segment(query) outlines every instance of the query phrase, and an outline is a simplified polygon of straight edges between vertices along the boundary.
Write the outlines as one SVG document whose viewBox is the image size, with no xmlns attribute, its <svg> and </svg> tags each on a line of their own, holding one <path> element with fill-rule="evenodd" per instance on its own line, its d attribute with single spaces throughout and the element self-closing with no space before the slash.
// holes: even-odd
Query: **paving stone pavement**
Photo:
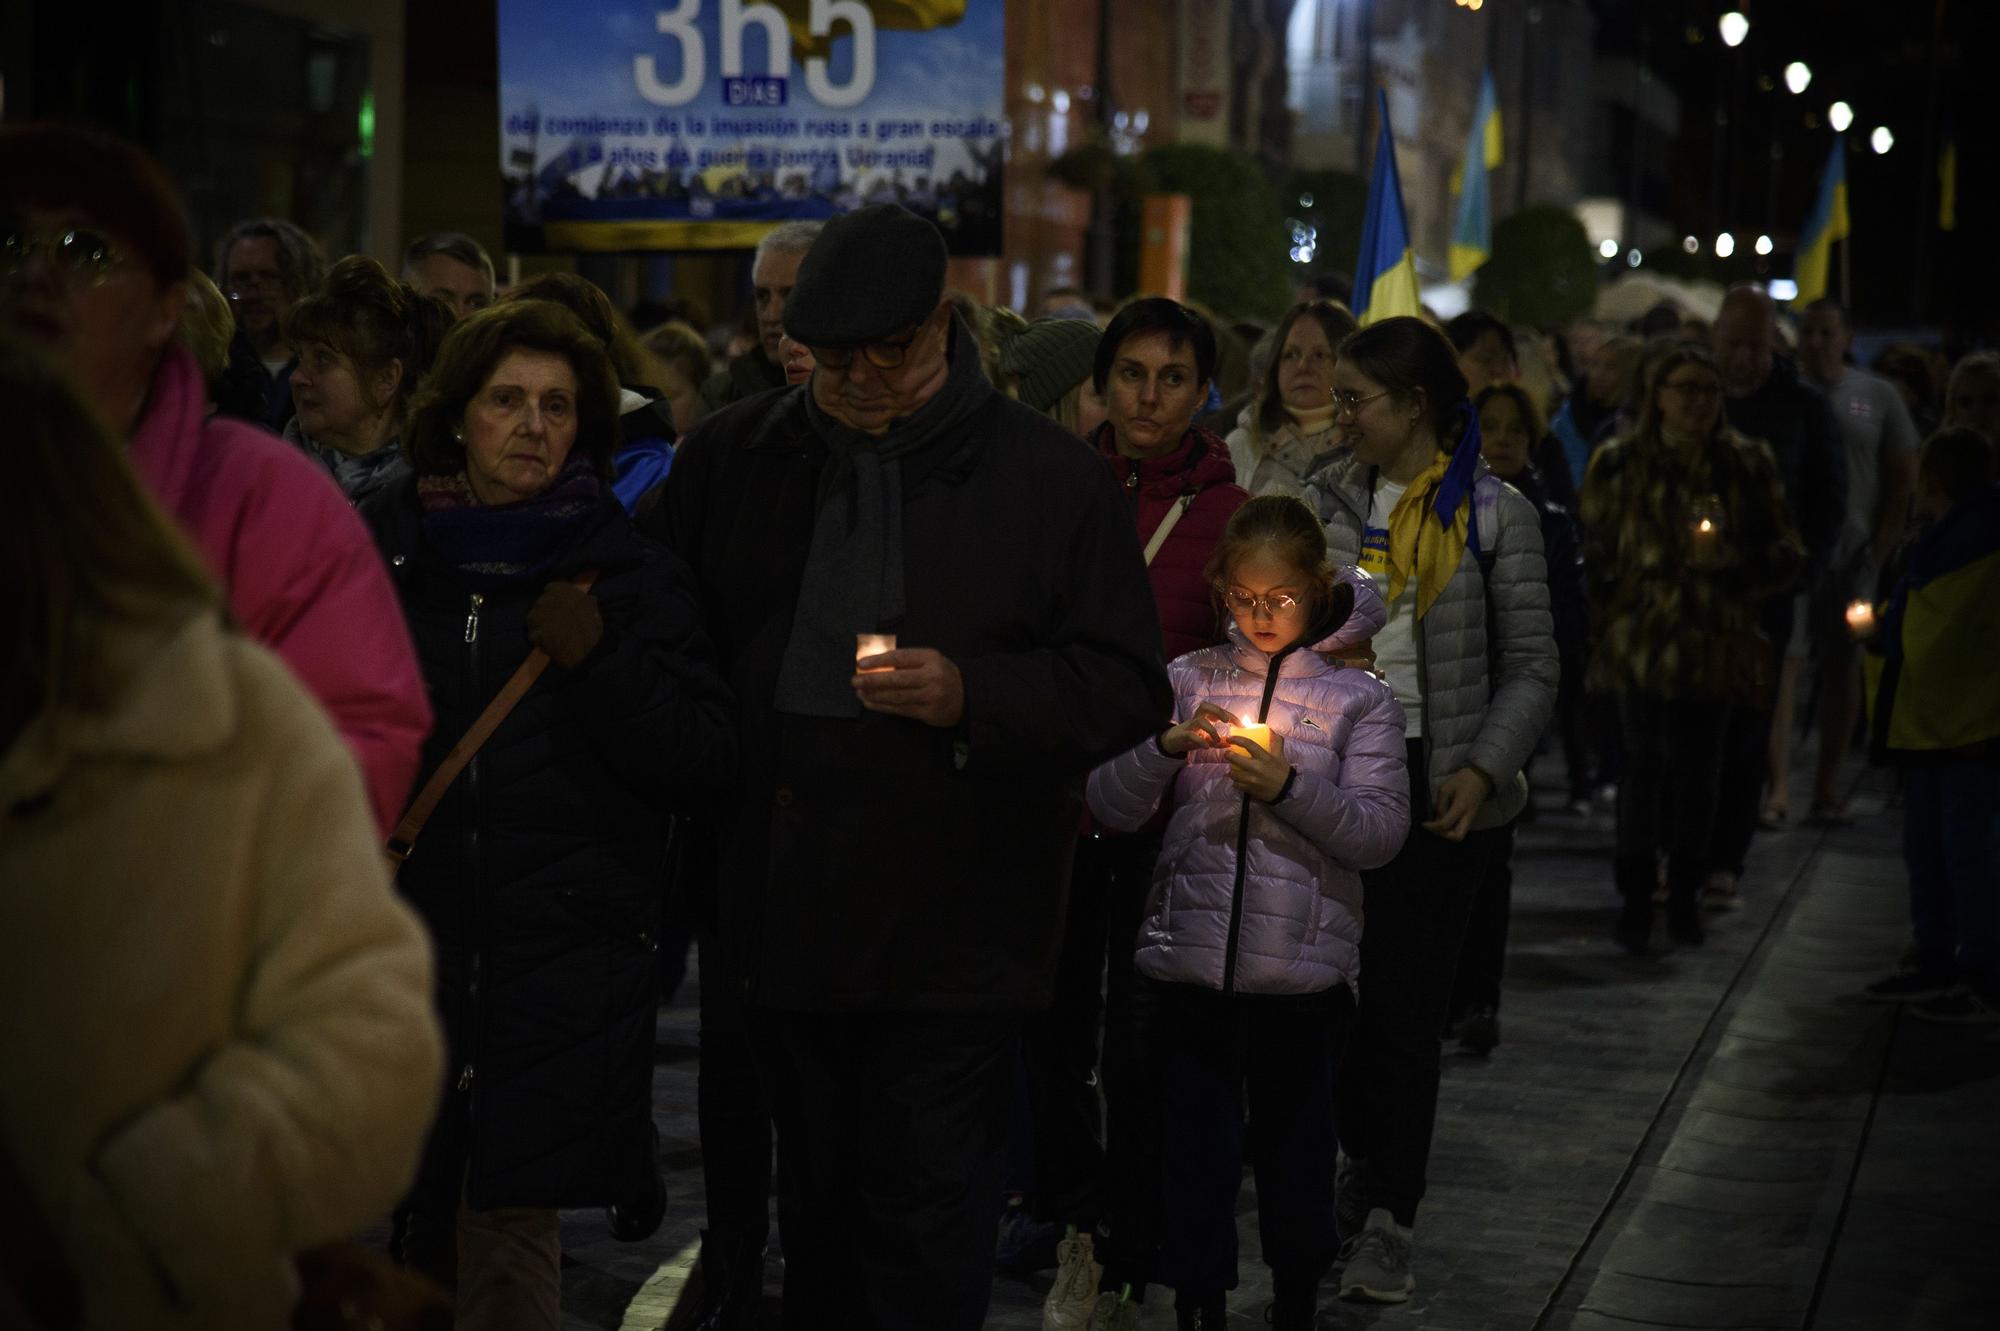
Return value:
<svg viewBox="0 0 2000 1331">
<path fill-rule="evenodd" d="M 1707 1327 L 1946 1328 L 1997 1325 L 1991 1269 L 2000 1241 L 2000 1031 L 1938 1030 L 1852 999 L 1855 988 L 1889 968 L 1905 934 L 1899 812 L 1884 809 L 1886 774 L 1863 777 L 1858 826 L 1829 833 L 1798 828 L 1759 836 L 1739 909 L 1713 918 L 1708 945 L 1637 960 L 1611 946 L 1610 817 L 1548 813 L 1520 830 L 1501 1045 L 1484 1060 L 1447 1051 L 1430 1193 L 1418 1220 L 1413 1301 L 1396 1308 L 1356 1307 L 1323 1297 L 1320 1327 L 1395 1329 Z M 667 1157 L 672 1207 L 660 1234 L 639 1245 L 612 1242 L 601 1214 L 565 1213 L 565 1330 L 661 1328 L 673 1313 L 694 1254 L 704 1206 L 695 1120 L 695 976 L 659 1021 L 656 1110 Z M 1243 1284 L 1232 1296 L 1231 1326 L 1261 1326 L 1270 1286 L 1258 1254 L 1253 1184 L 1246 1175 L 1238 1207 Z M 988 1331 L 1037 1328 L 1047 1274 L 996 1279 Z M 767 1271 L 765 1324 L 774 1328 L 782 1273 L 775 1246 Z M 1169 1295 L 1149 1307 L 1145 1327 L 1172 1327 Z"/>
</svg>

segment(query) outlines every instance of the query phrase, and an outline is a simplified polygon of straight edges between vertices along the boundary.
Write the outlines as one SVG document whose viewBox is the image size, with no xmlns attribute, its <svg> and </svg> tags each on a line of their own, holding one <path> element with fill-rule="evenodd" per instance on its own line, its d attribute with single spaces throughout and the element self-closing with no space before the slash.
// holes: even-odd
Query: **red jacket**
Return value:
<svg viewBox="0 0 2000 1331">
<path fill-rule="evenodd" d="M 1230 517 L 1250 497 L 1235 481 L 1234 467 L 1225 441 L 1207 430 L 1193 427 L 1180 445 L 1164 455 L 1139 461 L 1117 454 L 1108 422 L 1093 437 L 1093 443 L 1110 464 L 1135 505 L 1136 532 L 1143 548 L 1174 505 L 1188 499 L 1188 508 L 1150 564 L 1148 571 L 1162 629 L 1164 659 L 1168 660 L 1224 641 L 1224 629 L 1214 593 L 1204 572 Z"/>
<path fill-rule="evenodd" d="M 170 347 L 156 373 L 144 415 L 134 429 L 128 457 L 158 503 L 174 517 L 226 592 L 230 611 L 245 635 L 276 653 L 323 706 L 361 767 L 377 819 L 386 831 L 400 816 L 433 717 L 399 601 L 368 531 L 327 474 L 295 448 L 255 426 L 207 414 L 207 387 L 190 352 Z"/>
</svg>

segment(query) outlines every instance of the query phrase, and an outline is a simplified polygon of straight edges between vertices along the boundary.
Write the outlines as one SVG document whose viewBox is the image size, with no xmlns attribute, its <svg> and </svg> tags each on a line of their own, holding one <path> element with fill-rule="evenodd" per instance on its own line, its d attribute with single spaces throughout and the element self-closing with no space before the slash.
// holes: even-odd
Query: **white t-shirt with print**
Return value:
<svg viewBox="0 0 2000 1331">
<path fill-rule="evenodd" d="M 1401 596 L 1389 601 L 1389 518 L 1408 487 L 1378 479 L 1362 540 L 1359 567 L 1372 578 L 1387 607 L 1387 621 L 1373 640 L 1378 670 L 1382 672 L 1405 711 L 1408 739 L 1422 737 L 1422 693 L 1415 633 L 1417 580 L 1413 573 L 1406 581 Z"/>
</svg>

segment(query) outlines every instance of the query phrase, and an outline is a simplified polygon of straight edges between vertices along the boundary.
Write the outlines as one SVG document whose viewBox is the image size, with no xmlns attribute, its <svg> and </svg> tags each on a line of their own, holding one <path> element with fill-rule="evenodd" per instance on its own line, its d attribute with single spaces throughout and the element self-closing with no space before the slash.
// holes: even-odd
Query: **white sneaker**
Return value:
<svg viewBox="0 0 2000 1331">
<path fill-rule="evenodd" d="M 1044 1303 L 1042 1322 L 1042 1331 L 1090 1331 L 1094 1320 L 1102 1268 L 1094 1259 L 1094 1239 L 1093 1234 L 1072 1232 L 1058 1244 L 1058 1268 L 1054 1283 Z"/>
<path fill-rule="evenodd" d="M 1341 1298 L 1389 1304 L 1406 1302 L 1414 1288 L 1414 1279 L 1409 1265 L 1413 1230 L 1397 1225 L 1388 1209 L 1377 1208 L 1369 1212 L 1364 1228 L 1343 1246 L 1342 1253 L 1346 1266 L 1341 1278 L 1339 1292 Z"/>
</svg>

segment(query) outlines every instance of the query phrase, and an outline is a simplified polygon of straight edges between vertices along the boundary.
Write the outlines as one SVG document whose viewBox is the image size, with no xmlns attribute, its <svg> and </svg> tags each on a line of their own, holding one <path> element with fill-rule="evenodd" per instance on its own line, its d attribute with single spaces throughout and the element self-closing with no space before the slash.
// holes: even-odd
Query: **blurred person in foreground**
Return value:
<svg viewBox="0 0 2000 1331">
<path fill-rule="evenodd" d="M 295 349 L 284 338 L 284 317 L 293 304 L 320 286 L 328 266 L 317 241 L 294 223 L 280 218 L 266 217 L 239 222 L 227 232 L 217 246 L 214 279 L 235 309 L 239 334 L 235 350 L 240 358 L 246 353 L 263 371 L 261 411 L 254 399 L 241 404 L 241 411 L 273 431 L 282 431 L 293 412 L 290 378 L 296 365 Z"/>
<path fill-rule="evenodd" d="M 1668 936 L 1693 947 L 1705 941 L 1701 900 L 1715 866 L 1713 848 L 1731 733 L 1762 705 L 1776 661 L 1758 626 L 1759 611 L 1771 595 L 1791 588 L 1803 558 L 1767 445 L 1734 432 L 1721 416 L 1722 380 L 1707 350 L 1683 343 L 1660 363 L 1643 403 L 1637 430 L 1597 451 L 1585 482 L 1583 528 L 1594 640 L 1589 669 L 1592 691 L 1618 698 L 1626 764 L 1618 797 L 1615 881 L 1623 903 L 1614 934 L 1619 945 L 1636 954 L 1649 949 L 1661 858 L 1665 856 Z M 1761 753 L 1743 758 L 1761 767 Z"/>
<path fill-rule="evenodd" d="M 441 232 L 418 237 L 406 248 L 403 258 L 402 282 L 419 293 L 440 299 L 456 319 L 493 304 L 496 290 L 495 271 L 491 258 L 478 242 L 463 233 Z"/>
<path fill-rule="evenodd" d="M 414 473 L 363 508 L 390 565 L 439 715 L 422 767 L 434 771 L 534 648 L 551 662 L 447 792 L 399 875 L 398 887 L 423 916 L 438 951 L 437 999 L 451 1047 L 444 1105 L 402 1220 L 400 1249 L 410 1263 L 456 1289 L 460 1331 L 560 1326 L 560 1206 L 663 1210 L 653 1158 L 651 1075 L 658 988 L 659 881 L 667 815 L 733 772 L 725 738 L 727 695 L 711 664 L 685 566 L 637 535 L 610 488 L 618 386 L 600 340 L 562 306 L 513 298 L 456 323 L 412 412 L 406 440 Z"/>
<path fill-rule="evenodd" d="M 754 1056 L 778 1126 L 787 1325 L 976 1331 L 990 1301 L 1010 1090 L 1023 1023 L 1049 1005 L 1083 779 L 1090 767 L 1153 732 L 1171 705 L 1131 514 L 1099 461 L 1052 422 L 996 391 L 979 370 L 979 347 L 944 295 L 945 244 L 933 225 L 893 205 L 872 205 L 829 221 L 802 265 L 784 315 L 785 332 L 811 349 L 816 366 L 805 389 L 766 395 L 711 416 L 684 445 L 660 509 L 664 536 L 695 568 L 708 621 L 738 694 L 738 738 L 745 769 L 721 815 L 714 885 L 719 930 L 704 941 L 703 1086 Z M 735 1240 L 761 1248 L 769 1142 L 733 1146 L 751 1184 Z M 1007 574 L 995 578 L 992 551 L 1005 548 Z M 857 638 L 892 632 L 893 651 Z"/>
<path fill-rule="evenodd" d="M 546 300 L 570 310 L 604 346 L 619 384 L 619 397 L 613 492 L 629 515 L 640 516 L 657 502 L 661 487 L 673 464 L 677 432 L 670 404 L 657 384 L 664 377 L 657 359 L 642 343 L 599 286 L 575 274 L 549 273 L 538 276 L 510 292 L 507 300 Z"/>
<path fill-rule="evenodd" d="M 287 336 L 300 358 L 292 376 L 295 414 L 284 435 L 325 467 L 351 503 L 358 505 L 409 476 L 409 464 L 400 443 L 408 407 L 453 317 L 445 302 L 394 280 L 376 260 L 355 254 L 336 262 L 321 287 L 293 306 L 286 316 Z"/>
<path fill-rule="evenodd" d="M 407 1183 L 435 1100 L 441 1048 L 428 996 L 431 963 L 419 924 L 389 889 L 377 830 L 353 761 L 321 711 L 278 660 L 229 627 L 222 597 L 135 476 L 121 446 L 40 355 L 0 338 L 0 406 L 9 420 L 10 484 L 0 488 L 0 616 L 9 646 L 0 681 L 0 928 L 17 941 L 0 975 L 0 1130 L 31 1206 L 50 1219 L 64 1260 L 79 1276 L 83 1327 L 284 1327 L 296 1296 L 295 1254 L 344 1239 L 378 1215 Z"/>
<path fill-rule="evenodd" d="M 1870 646 L 1883 660 L 1872 725 L 1876 749 L 1904 769 L 1904 851 L 1915 945 L 1897 972 L 1865 988 L 1871 1000 L 1911 1004 L 1912 1015 L 1938 1022 L 1990 1025 L 2000 1023 L 2000 674 L 1993 669 L 1993 645 L 2000 640 L 2000 489 L 1989 443 L 1968 427 L 1948 427 L 1927 441 L 1921 455 L 1916 508 L 1923 528 Z"/>
<path fill-rule="evenodd" d="M 1304 477 L 1337 447 L 1330 391 L 1339 343 L 1357 327 L 1351 312 L 1330 300 L 1294 305 L 1281 320 L 1274 335 L 1275 352 L 1266 365 L 1256 392 L 1227 439 L 1239 484 L 1251 495 L 1278 494 L 1296 497 L 1303 493 Z"/>
<path fill-rule="evenodd" d="M 1805 381 L 1827 397 L 1845 452 L 1848 487 L 1843 526 L 1826 574 L 1810 600 L 1806 630 L 1817 662 L 1820 736 L 1809 821 L 1837 826 L 1851 820 L 1838 782 L 1862 709 L 1861 657 L 1845 615 L 1856 600 L 1874 601 L 1881 572 L 1902 544 L 1916 478 L 1918 436 L 1897 388 L 1850 363 L 1854 332 L 1846 309 L 1831 298 L 1808 306 L 1800 322 L 1800 363 Z"/>
<path fill-rule="evenodd" d="M 801 264 L 824 224 L 815 220 L 782 223 L 764 236 L 755 250 L 752 269 L 753 306 L 758 342 L 711 376 L 701 393 L 703 416 L 785 384 L 779 339 L 784 333 L 783 312 Z"/>
<path fill-rule="evenodd" d="M 400 815 L 432 717 L 414 653 L 381 560 L 340 492 L 313 462 L 266 431 L 208 413 L 208 386 L 192 354 L 174 341 L 185 303 L 191 245 L 178 200 L 160 168 L 140 150 L 96 130 L 33 123 L 0 128 L 0 321 L 51 351 L 107 425 L 130 439 L 129 460 L 158 503 L 177 521 L 224 590 L 233 620 L 247 636 L 276 652 L 327 710 L 360 762 L 381 827 L 388 829 Z"/>
</svg>

